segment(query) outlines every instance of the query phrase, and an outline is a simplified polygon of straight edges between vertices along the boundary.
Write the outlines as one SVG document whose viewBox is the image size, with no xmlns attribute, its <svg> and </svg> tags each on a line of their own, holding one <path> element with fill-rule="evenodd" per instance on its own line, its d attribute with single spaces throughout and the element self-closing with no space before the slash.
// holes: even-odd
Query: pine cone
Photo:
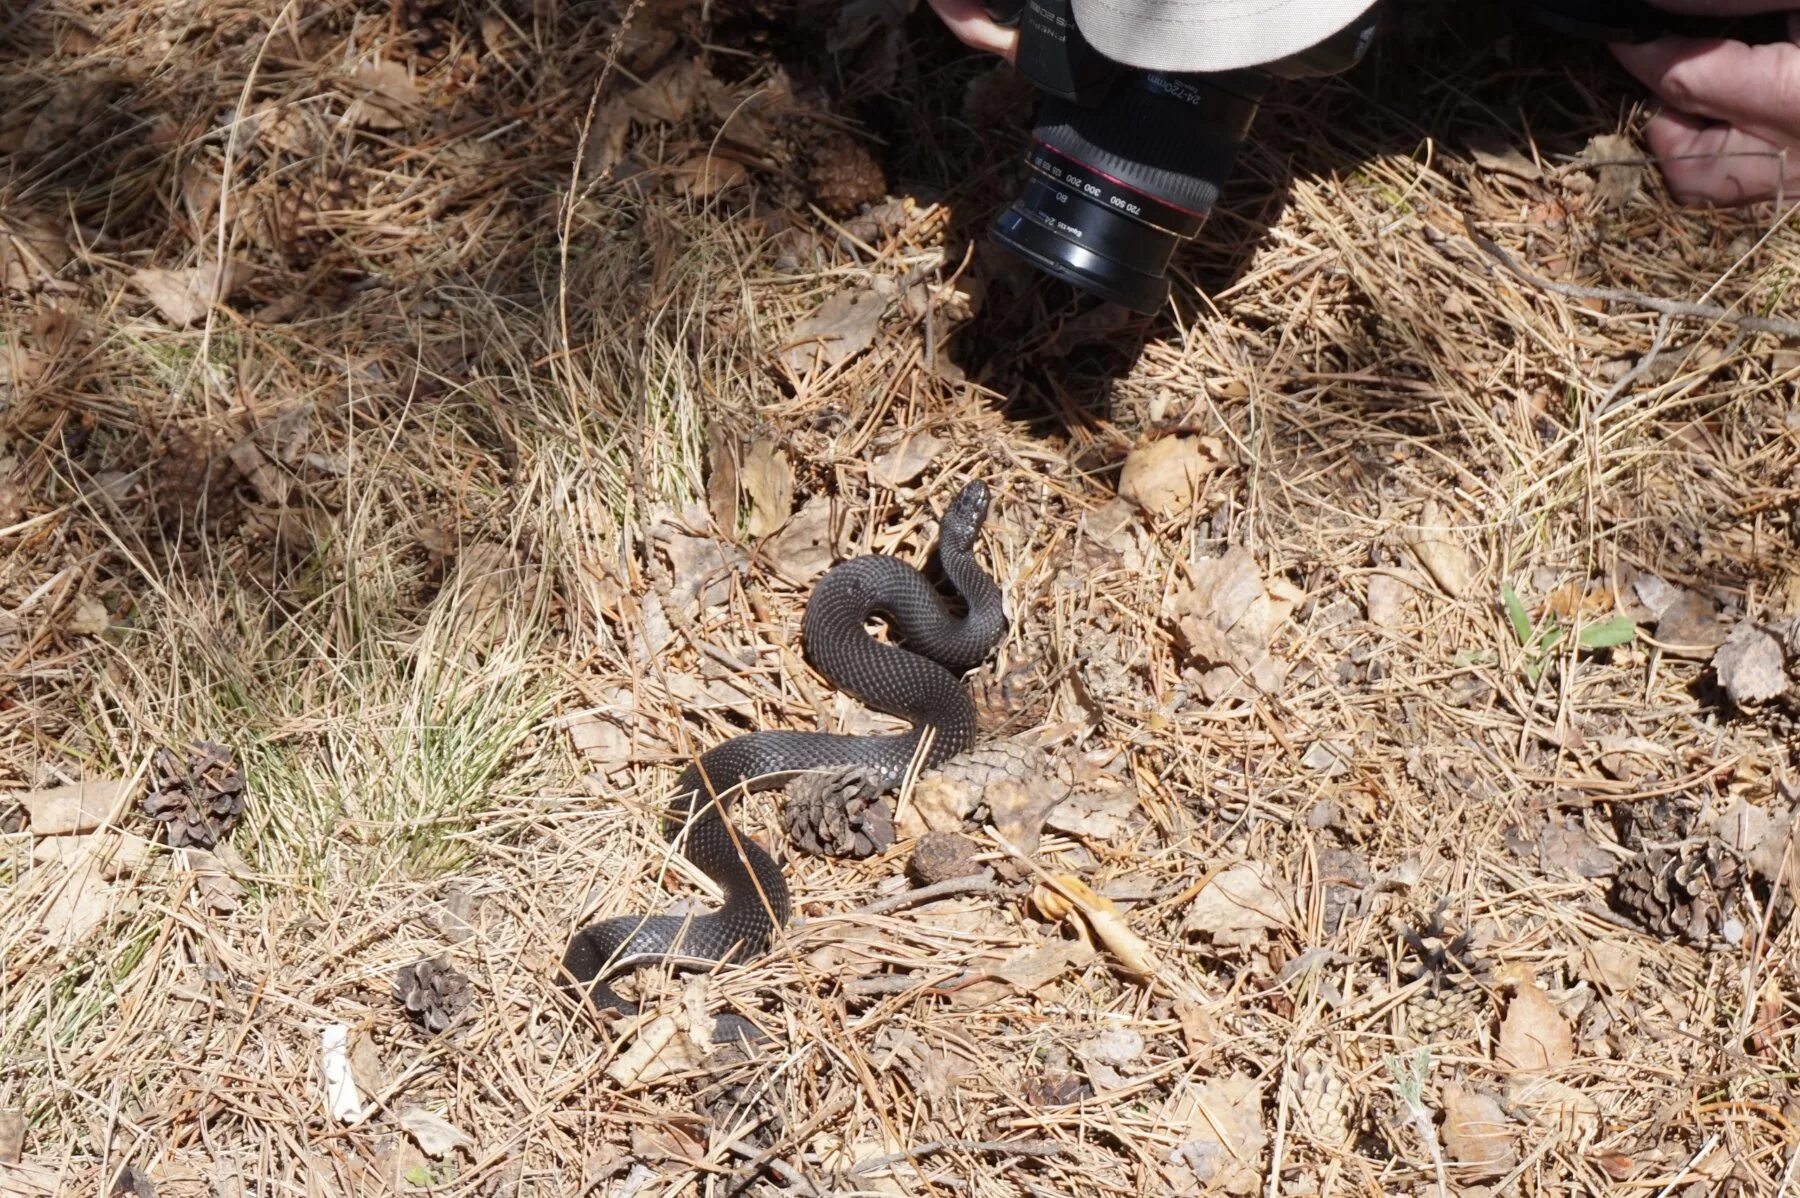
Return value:
<svg viewBox="0 0 1800 1198">
<path fill-rule="evenodd" d="M 166 841 L 171 847 L 196 846 L 210 849 L 232 830 L 244 812 L 246 803 L 244 778 L 227 749 L 210 742 L 197 742 L 185 758 L 166 748 L 157 751 L 153 763 L 157 779 L 141 804 L 144 811 L 162 824 Z"/>
<path fill-rule="evenodd" d="M 1489 971 L 1470 950 L 1472 936 L 1468 931 L 1452 936 L 1444 921 L 1447 900 L 1440 901 L 1421 928 L 1401 927 L 1398 932 L 1413 956 L 1401 964 L 1401 976 L 1409 983 L 1428 977 L 1428 985 L 1410 996 L 1406 1004 L 1407 1023 L 1415 1035 L 1427 1040 L 1448 1030 L 1463 1028 L 1482 1006 L 1482 988 Z"/>
<path fill-rule="evenodd" d="M 719 1048 L 708 1056 L 707 1065 L 720 1064 L 723 1076 L 696 1096 L 695 1105 L 698 1112 L 712 1123 L 715 1129 L 728 1135 L 743 1130 L 745 1142 L 752 1146 L 761 1147 L 779 1137 L 787 1128 L 779 1098 L 783 1091 L 780 1079 L 772 1079 L 767 1066 L 744 1066 L 751 1060 L 746 1050 L 733 1042 Z"/>
<path fill-rule="evenodd" d="M 1465 1031 L 1482 1006 L 1482 994 L 1472 988 L 1440 991 L 1424 990 L 1412 996 L 1405 1007 L 1407 1027 L 1419 1041 L 1431 1041 L 1447 1032 Z"/>
<path fill-rule="evenodd" d="M 400 970 L 394 984 L 393 995 L 414 1022 L 435 1035 L 449 1028 L 472 1003 L 473 991 L 468 977 L 450 967 L 444 957 L 419 961 Z"/>
<path fill-rule="evenodd" d="M 1744 885 L 1743 870 L 1737 858 L 1721 845 L 1711 840 L 1689 839 L 1671 847 L 1651 846 L 1623 865 L 1608 896 L 1614 910 L 1637 922 L 1643 929 L 1699 945 L 1704 945 L 1720 935 L 1729 913 L 1734 909 Z"/>
<path fill-rule="evenodd" d="M 243 477 L 227 454 L 228 442 L 223 433 L 206 436 L 178 431 L 169 436 L 164 454 L 147 470 L 148 489 L 155 518 L 165 532 L 196 540 L 202 528 L 228 534 L 241 519 L 241 505 L 235 501 L 235 489 Z"/>
<path fill-rule="evenodd" d="M 1323 1147 L 1340 1150 L 1349 1147 L 1353 1134 L 1351 1123 L 1355 1115 L 1353 1099 L 1335 1069 L 1324 1059 L 1310 1055 L 1303 1058 L 1287 1076 L 1286 1084 L 1293 1098 L 1300 1130 Z"/>
<path fill-rule="evenodd" d="M 881 166 L 861 143 L 848 134 L 833 129 L 821 133 L 811 156 L 809 179 L 817 204 L 829 213 L 840 216 L 852 214 L 865 204 L 880 200 L 887 192 L 887 183 Z"/>
<path fill-rule="evenodd" d="M 1613 804 L 1612 809 L 1614 830 L 1620 845 L 1629 850 L 1641 852 L 1653 845 L 1665 845 L 1685 840 L 1689 835 L 1695 813 L 1694 804 L 1674 796 L 1664 796 L 1641 802 Z"/>
<path fill-rule="evenodd" d="M 907 866 L 908 873 L 918 885 L 928 885 L 956 878 L 968 877 L 980 871 L 974 855 L 977 847 L 969 838 L 957 833 L 941 831 L 932 831 L 925 834 L 916 846 Z"/>
<path fill-rule="evenodd" d="M 891 847 L 894 841 L 892 805 L 884 798 L 872 796 L 867 779 L 861 772 L 854 769 L 803 776 L 788 787 L 788 799 L 782 816 L 787 835 L 805 851 L 814 855 L 867 857 Z"/>
</svg>

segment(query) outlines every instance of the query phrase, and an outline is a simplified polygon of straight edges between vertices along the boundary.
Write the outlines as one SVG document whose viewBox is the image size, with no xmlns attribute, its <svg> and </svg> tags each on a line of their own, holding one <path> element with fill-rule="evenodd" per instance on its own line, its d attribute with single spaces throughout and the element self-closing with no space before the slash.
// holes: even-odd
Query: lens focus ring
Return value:
<svg viewBox="0 0 1800 1198">
<path fill-rule="evenodd" d="M 1035 125 L 1033 138 L 1123 186 L 1186 214 L 1186 223 L 1196 227 L 1217 200 L 1254 115 L 1263 85 L 1248 77 L 1227 90 L 1213 77 L 1150 75 L 1141 76 L 1134 86 L 1116 88 L 1098 108 L 1084 108 L 1056 97 L 1045 97 Z"/>
</svg>

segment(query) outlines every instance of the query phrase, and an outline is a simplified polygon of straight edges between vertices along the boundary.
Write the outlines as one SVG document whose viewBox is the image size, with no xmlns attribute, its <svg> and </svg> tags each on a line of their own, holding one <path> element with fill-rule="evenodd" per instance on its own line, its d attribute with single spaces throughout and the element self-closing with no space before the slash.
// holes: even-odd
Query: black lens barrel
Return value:
<svg viewBox="0 0 1800 1198">
<path fill-rule="evenodd" d="M 1044 98 L 1025 160 L 1032 171 L 1022 195 L 995 221 L 992 237 L 1046 272 L 1145 314 L 1160 309 L 1168 295 L 1167 267 L 1180 241 L 1196 235 L 1223 188 L 1270 79 L 1257 71 L 1212 75 L 1140 74 L 1097 107 L 1084 107 L 1051 95 Z"/>
</svg>

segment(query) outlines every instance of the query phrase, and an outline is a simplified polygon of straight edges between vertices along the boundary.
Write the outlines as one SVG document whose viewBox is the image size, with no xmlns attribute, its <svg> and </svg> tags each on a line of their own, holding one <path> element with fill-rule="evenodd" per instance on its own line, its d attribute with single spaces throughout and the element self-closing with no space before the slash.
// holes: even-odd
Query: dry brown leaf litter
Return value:
<svg viewBox="0 0 1800 1198">
<path fill-rule="evenodd" d="M 299 1184 L 320 1193 L 807 1192 L 1436 1192 L 1436 1186 L 1777 1194 L 1792 1150 L 1793 487 L 1793 366 L 1767 336 L 1631 298 L 1780 314 L 1796 242 L 1765 215 L 1673 214 L 1615 119 L 1631 93 L 1605 72 L 1428 72 L 1392 116 L 1351 83 L 1274 112 L 1191 269 L 1220 285 L 1175 328 L 1077 308 L 963 238 L 1010 186 L 990 139 L 946 136 L 936 117 L 1017 109 L 986 64 L 948 65 L 927 24 L 874 5 L 822 14 L 831 69 L 701 51 L 767 16 L 660 3 L 641 7 L 599 98 L 575 201 L 562 206 L 614 20 L 522 9 L 314 9 L 271 38 L 270 14 L 49 7 L 5 59 L 3 270 L 0 621 L 6 873 L 2 1107 L 24 1112 L 8 1193 L 109 1187 L 220 1194 Z M 976 681 L 998 734 L 1042 748 L 1057 803 L 1006 777 L 897 797 L 895 844 L 857 859 L 789 854 L 804 917 L 769 961 L 683 989 L 649 981 L 652 1023 L 634 1032 L 565 1017 L 546 978 L 578 908 L 641 909 L 697 894 L 656 834 L 657 805 L 682 756 L 747 726 L 882 727 L 807 671 L 795 640 L 806 585 L 844 554 L 924 550 L 942 496 L 976 472 L 1001 494 L 982 552 L 1006 585 L 1017 631 Z M 245 819 L 215 855 L 156 847 L 135 772 L 159 747 L 212 739 L 246 762 Z M 481 995 L 454 1041 L 410 1026 L 390 979 L 440 955 Z M 1506 581 L 1540 622 L 1637 621 L 1627 645 L 1527 652 L 1497 600 Z M 910 898 L 911 836 L 939 825 L 969 841 L 967 889 Z M 128 779 L 101 823 L 49 832 L 19 798 L 102 777 Z M 723 1003 L 773 1025 L 775 1053 L 705 1055 L 695 1041 Z M 321 1082 L 320 1027 L 340 1026 L 360 1116 L 333 1123 Z M 1205 461 L 1124 502 L 1151 447 Z M 932 93 L 874 134 L 845 113 Z M 745 804 L 747 831 L 782 841 L 773 798 Z M 758 497 L 744 464 L 779 457 L 792 472 Z M 1055 917 L 1032 899 L 1049 878 L 1085 897 Z M 234 289 L 198 288 L 224 233 Z M 1549 1044 L 1562 1068 L 1507 1070 Z M 1428 155 L 1407 120 L 1441 121 Z"/>
</svg>

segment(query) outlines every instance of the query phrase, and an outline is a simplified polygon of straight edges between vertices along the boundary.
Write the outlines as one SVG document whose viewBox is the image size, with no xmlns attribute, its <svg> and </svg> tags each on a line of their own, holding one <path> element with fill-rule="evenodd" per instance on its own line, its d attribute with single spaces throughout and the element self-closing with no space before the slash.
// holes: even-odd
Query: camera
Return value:
<svg viewBox="0 0 1800 1198">
<path fill-rule="evenodd" d="M 1188 73 L 1134 69 L 1104 57 L 1081 35 L 1069 0 L 986 0 L 991 18 L 1020 30 L 1015 66 L 1042 94 L 1025 158 L 1028 174 L 1022 191 L 989 228 L 992 239 L 1046 273 L 1145 315 L 1164 306 L 1169 293 L 1168 266 L 1180 244 L 1196 236 L 1217 199 L 1264 97 L 1277 80 L 1338 75 L 1360 61 L 1377 31 L 1379 2 L 1324 41 L 1284 59 L 1232 72 Z M 1663 11 L 1640 0 L 1534 0 L 1523 5 L 1501 4 L 1495 10 L 1557 38 L 1636 43 L 1671 33 L 1735 38 L 1749 42 L 1782 40 L 1787 16 L 1781 12 L 1745 18 L 1692 17 Z"/>
<path fill-rule="evenodd" d="M 1333 75 L 1358 63 L 1376 30 L 1375 8 L 1333 36 L 1289 58 L 1237 71 L 1198 73 L 1138 70 L 1106 59 L 1083 38 L 1067 0 L 988 0 L 987 11 L 997 22 L 1019 27 L 1016 67 L 1042 94 L 1025 160 L 1029 175 L 1022 192 L 991 226 L 990 237 L 1040 270 L 1145 315 L 1161 309 L 1169 294 L 1168 266 L 1179 244 L 1196 236 L 1223 188 L 1263 97 L 1277 80 Z"/>
</svg>

